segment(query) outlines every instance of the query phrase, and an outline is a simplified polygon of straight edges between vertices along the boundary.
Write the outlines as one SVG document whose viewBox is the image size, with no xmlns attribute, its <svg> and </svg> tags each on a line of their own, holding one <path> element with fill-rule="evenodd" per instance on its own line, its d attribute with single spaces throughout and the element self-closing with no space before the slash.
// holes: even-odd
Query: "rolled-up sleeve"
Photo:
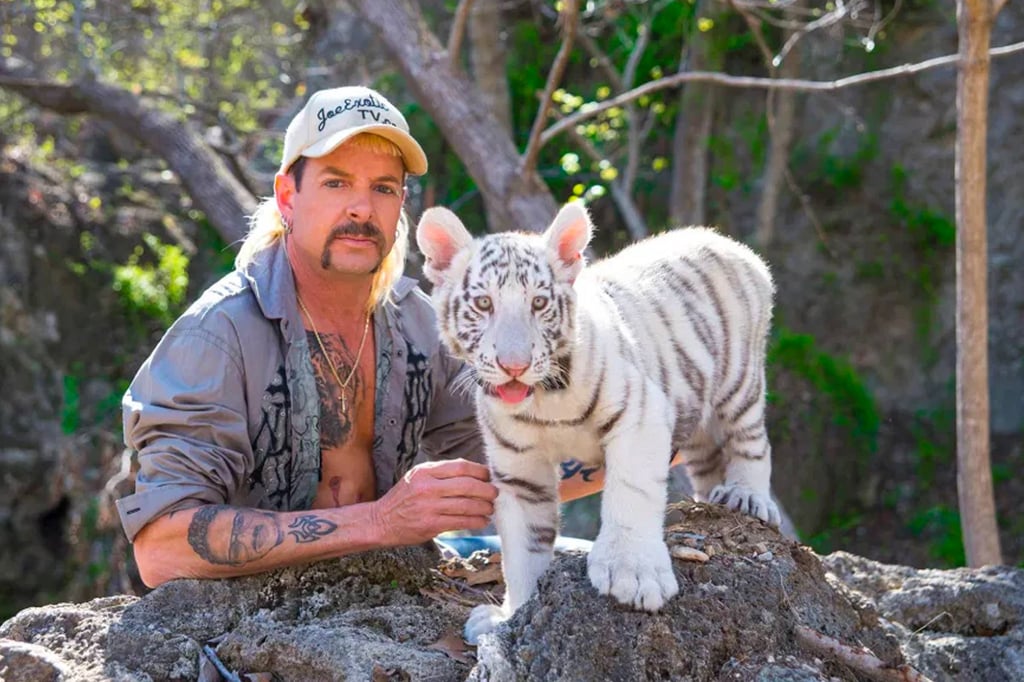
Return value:
<svg viewBox="0 0 1024 682">
<path fill-rule="evenodd" d="M 424 433 L 422 448 L 429 459 L 434 460 L 462 458 L 481 463 L 486 463 L 483 443 L 475 417 L 475 406 L 472 390 L 466 388 L 465 382 L 456 380 L 465 369 L 464 364 L 450 356 L 441 348 L 438 353 L 437 372 L 435 376 L 436 388 L 429 416 Z"/>
<path fill-rule="evenodd" d="M 149 521 L 170 512 L 206 504 L 229 504 L 241 499 L 243 486 L 252 472 L 254 460 L 248 430 L 244 376 L 237 351 L 225 340 L 203 328 L 169 331 L 134 379 L 122 402 L 125 445 L 137 454 L 139 464 L 135 492 L 117 502 L 123 527 L 130 542 Z"/>
</svg>

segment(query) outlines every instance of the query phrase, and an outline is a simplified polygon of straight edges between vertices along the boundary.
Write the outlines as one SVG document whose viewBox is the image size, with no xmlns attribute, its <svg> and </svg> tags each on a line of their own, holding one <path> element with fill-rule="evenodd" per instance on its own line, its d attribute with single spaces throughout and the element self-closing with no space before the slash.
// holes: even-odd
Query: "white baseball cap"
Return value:
<svg viewBox="0 0 1024 682">
<path fill-rule="evenodd" d="M 316 91 L 289 124 L 286 132 L 280 172 L 285 173 L 300 156 L 316 158 L 327 155 L 347 140 L 361 133 L 373 133 L 394 143 L 401 151 L 406 171 L 413 175 L 422 175 L 427 171 L 428 163 L 423 149 L 410 133 L 407 121 L 394 105 L 375 90 L 361 86 L 348 86 Z"/>
</svg>

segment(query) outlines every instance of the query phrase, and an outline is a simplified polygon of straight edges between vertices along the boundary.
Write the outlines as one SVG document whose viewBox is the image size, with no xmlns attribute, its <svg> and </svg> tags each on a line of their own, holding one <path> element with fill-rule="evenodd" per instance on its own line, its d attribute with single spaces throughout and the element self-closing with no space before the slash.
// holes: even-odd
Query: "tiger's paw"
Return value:
<svg viewBox="0 0 1024 682">
<path fill-rule="evenodd" d="M 652 612 L 657 611 L 679 591 L 667 546 L 660 540 L 638 541 L 628 537 L 599 534 L 588 557 L 588 572 L 591 582 L 600 594 L 611 595 L 621 603 L 638 609 Z"/>
<path fill-rule="evenodd" d="M 504 607 L 488 604 L 483 604 L 473 608 L 464 627 L 464 640 L 474 646 L 478 645 L 480 637 L 493 631 L 511 616 Z"/>
<path fill-rule="evenodd" d="M 758 492 L 751 488 L 735 484 L 723 484 L 715 487 L 708 497 L 710 502 L 722 505 L 760 519 L 778 528 L 781 522 L 781 517 L 777 506 L 769 495 Z"/>
</svg>

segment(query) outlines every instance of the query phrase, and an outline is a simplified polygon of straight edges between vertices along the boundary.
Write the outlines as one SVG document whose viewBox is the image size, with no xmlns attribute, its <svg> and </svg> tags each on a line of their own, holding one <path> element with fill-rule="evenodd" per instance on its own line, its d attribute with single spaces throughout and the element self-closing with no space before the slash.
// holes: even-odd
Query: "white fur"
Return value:
<svg viewBox="0 0 1024 682">
<path fill-rule="evenodd" d="M 416 232 L 420 248 L 427 256 L 442 335 L 449 348 L 473 367 L 482 386 L 477 392 L 477 410 L 499 494 L 494 518 L 502 539 L 506 597 L 503 607 L 482 606 L 474 610 L 465 628 L 471 643 L 512 615 L 529 598 L 552 557 L 546 530 L 557 526 L 558 464 L 569 459 L 606 467 L 600 531 L 588 559 L 588 574 L 597 591 L 638 609 L 657 611 L 679 590 L 662 536 L 668 467 L 673 449 L 682 450 L 698 498 L 718 502 L 778 525 L 779 514 L 769 495 L 770 447 L 763 429 L 765 339 L 770 321 L 773 286 L 767 266 L 749 249 L 706 228 L 677 230 L 635 245 L 611 258 L 585 268 L 582 254 L 593 229 L 586 211 L 578 204 L 566 204 L 545 234 L 500 235 L 469 241 L 457 217 L 445 209 L 427 209 Z M 503 385 L 514 377 L 504 369 L 525 359 L 530 365 L 518 380 L 534 388 L 533 394 L 515 405 L 501 401 L 487 387 Z M 541 386 L 564 354 L 572 354 L 567 387 L 548 390 Z M 575 313 L 552 322 L 551 309 L 536 310 L 538 297 L 575 304 Z M 461 295 L 468 270 L 471 296 Z M 501 274 L 526 273 L 499 284 Z"/>
</svg>

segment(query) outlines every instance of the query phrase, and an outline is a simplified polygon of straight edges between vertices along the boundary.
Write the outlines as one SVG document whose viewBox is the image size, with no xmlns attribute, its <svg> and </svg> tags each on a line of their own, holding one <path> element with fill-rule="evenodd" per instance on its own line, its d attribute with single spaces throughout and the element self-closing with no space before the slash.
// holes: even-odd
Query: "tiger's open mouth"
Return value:
<svg viewBox="0 0 1024 682">
<path fill-rule="evenodd" d="M 485 393 L 491 396 L 496 397 L 508 404 L 517 404 L 534 393 L 534 387 L 515 380 L 512 380 L 508 382 L 497 386 L 485 383 L 483 386 Z"/>
</svg>

